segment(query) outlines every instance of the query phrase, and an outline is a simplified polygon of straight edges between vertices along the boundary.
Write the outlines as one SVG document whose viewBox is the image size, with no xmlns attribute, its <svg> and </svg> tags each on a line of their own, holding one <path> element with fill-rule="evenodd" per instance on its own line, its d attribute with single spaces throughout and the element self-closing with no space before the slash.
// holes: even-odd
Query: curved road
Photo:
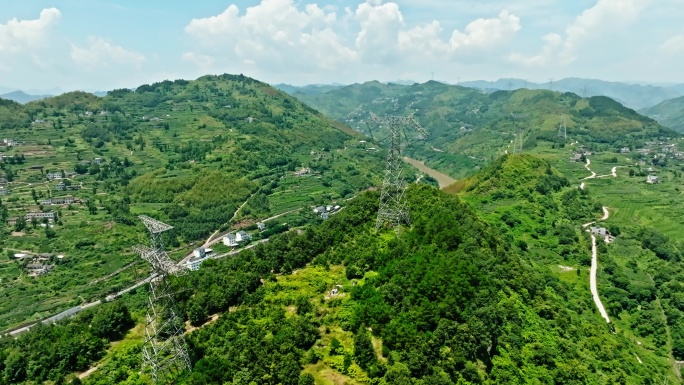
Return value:
<svg viewBox="0 0 684 385">
<path fill-rule="evenodd" d="M 590 289 L 594 302 L 600 313 L 607 323 L 611 323 L 606 310 L 601 301 L 597 287 L 597 276 L 598 262 L 596 236 L 592 234 L 591 236 L 592 244 L 592 258 L 590 272 Z M 590 162 L 588 157 L 585 166 L 585 167 L 592 175 L 581 180 L 584 180 L 597 178 L 597 174 L 589 168 Z M 604 221 L 610 218 L 610 213 L 607 207 L 603 206 L 602 208 L 604 215 L 598 221 Z M 617 167 L 613 167 L 611 175 L 605 175 L 616 177 L 616 173 Z M 583 225 L 584 229 L 585 228 L 597 222 L 590 222 Z M 584 189 L 586 183 L 582 182 L 579 189 Z"/>
</svg>

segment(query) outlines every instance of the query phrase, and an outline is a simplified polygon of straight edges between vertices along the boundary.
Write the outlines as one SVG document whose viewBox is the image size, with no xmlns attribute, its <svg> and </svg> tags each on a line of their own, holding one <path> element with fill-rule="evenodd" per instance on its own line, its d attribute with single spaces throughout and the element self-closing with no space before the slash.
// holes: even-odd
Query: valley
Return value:
<svg viewBox="0 0 684 385">
<path fill-rule="evenodd" d="M 260 82 L 241 76 L 224 75 L 141 86 L 136 91 L 115 90 L 102 99 L 86 94 L 68 94 L 21 106 L 5 102 L 0 109 L 9 142 L 3 147 L 6 196 L 2 200 L 6 259 L 2 261 L 0 295 L 15 301 L 0 308 L 2 326 L 22 331 L 0 341 L 3 378 L 10 383 L 80 381 L 87 384 L 150 384 L 150 375 L 139 370 L 149 269 L 129 248 L 148 241 L 135 216 L 150 215 L 174 226 L 165 242 L 178 266 L 189 266 L 199 248 L 208 253 L 197 269 L 173 283 L 194 368 L 178 377 L 178 383 L 440 384 L 555 383 L 646 383 L 655 377 L 679 382 L 684 348 L 680 242 L 684 153 L 677 134 L 605 98 L 581 98 L 576 95 L 526 90 L 485 95 L 466 88 L 434 84 L 386 87 L 374 83 L 342 90 L 352 96 L 308 94 L 321 100 L 308 106 Z M 407 136 L 403 151 L 411 227 L 373 232 L 387 145 L 382 128 L 366 124 L 367 112 L 414 115 L 431 134 L 426 144 Z M 244 230 L 252 239 L 238 246 L 226 246 L 224 237 Z M 55 325 L 24 326 L 71 308 Z M 52 213 L 53 221 L 12 219 L 28 213 Z M 55 266 L 33 278 L 27 266 L 38 262 Z M 41 368 L 40 359 L 59 370 L 22 370 L 18 362 Z M 561 121 L 567 124 L 567 138 L 558 134 Z M 313 110 L 321 108 L 339 123 Z M 48 344 L 54 353 L 41 358 Z M 103 317 L 113 321 L 100 328 Z"/>
</svg>

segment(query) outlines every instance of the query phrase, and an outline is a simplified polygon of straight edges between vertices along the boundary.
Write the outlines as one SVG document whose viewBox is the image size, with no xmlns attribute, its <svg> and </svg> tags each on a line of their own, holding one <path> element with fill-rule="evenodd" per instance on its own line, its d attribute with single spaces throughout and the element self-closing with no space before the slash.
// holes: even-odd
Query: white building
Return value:
<svg viewBox="0 0 684 385">
<path fill-rule="evenodd" d="M 194 257 L 197 258 L 204 258 L 206 255 L 206 249 L 203 247 L 202 247 L 195 249 L 193 252 Z"/>
<path fill-rule="evenodd" d="M 649 184 L 656 184 L 660 182 L 659 178 L 656 176 L 652 175 L 648 175 L 647 178 L 646 182 Z"/>
<path fill-rule="evenodd" d="M 238 246 L 238 242 L 237 242 L 235 234 L 230 233 L 223 237 L 223 244 L 227 246 L 233 247 Z"/>
<path fill-rule="evenodd" d="M 603 237 L 604 237 L 610 234 L 610 233 L 606 228 L 595 226 L 594 226 L 590 228 L 590 232 L 595 235 L 599 235 Z"/>
<path fill-rule="evenodd" d="M 250 241 L 252 238 L 252 236 L 244 231 L 240 231 L 236 233 L 236 241 L 239 243 L 246 241 Z"/>
<path fill-rule="evenodd" d="M 265 231 L 266 227 L 266 224 L 262 222 L 258 222 L 260 223 L 257 223 L 257 227 L 261 232 Z"/>
</svg>

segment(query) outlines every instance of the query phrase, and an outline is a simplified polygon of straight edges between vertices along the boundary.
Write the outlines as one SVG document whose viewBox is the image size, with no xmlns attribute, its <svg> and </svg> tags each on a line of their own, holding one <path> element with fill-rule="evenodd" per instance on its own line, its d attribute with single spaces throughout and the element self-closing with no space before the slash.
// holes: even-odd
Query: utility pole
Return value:
<svg viewBox="0 0 684 385">
<path fill-rule="evenodd" d="M 550 91 L 553 91 L 553 78 L 551 78 L 549 83 L 550 85 Z"/>
<path fill-rule="evenodd" d="M 424 140 L 429 134 L 414 118 L 413 115 L 405 116 L 393 116 L 379 117 L 371 112 L 370 120 L 375 123 L 386 127 L 390 132 L 390 144 L 387 156 L 387 163 L 381 191 L 378 214 L 377 213 L 375 232 L 388 223 L 392 227 L 398 227 L 403 224 L 410 226 L 410 218 L 406 201 L 404 195 L 406 186 L 402 174 L 402 167 L 401 144 L 402 134 L 408 140 L 404 127 L 409 126 L 413 127 L 421 136 Z"/>
<path fill-rule="evenodd" d="M 188 272 L 169 258 L 163 246 L 162 233 L 174 227 L 146 216 L 139 216 L 140 220 L 144 223 L 150 234 L 150 246 L 135 246 L 134 250 L 151 265 L 153 278 L 150 282 L 150 292 L 148 298 L 148 307 L 146 316 L 145 337 L 142 352 L 142 371 L 149 370 L 155 383 L 166 383 L 173 380 L 174 376 L 182 371 L 191 369 L 191 365 L 184 337 L 183 321 L 175 312 L 175 304 L 169 276 L 182 276 Z"/>
<path fill-rule="evenodd" d="M 582 90 L 583 96 L 583 98 L 587 98 L 587 89 L 586 85 L 585 85 Z"/>
</svg>

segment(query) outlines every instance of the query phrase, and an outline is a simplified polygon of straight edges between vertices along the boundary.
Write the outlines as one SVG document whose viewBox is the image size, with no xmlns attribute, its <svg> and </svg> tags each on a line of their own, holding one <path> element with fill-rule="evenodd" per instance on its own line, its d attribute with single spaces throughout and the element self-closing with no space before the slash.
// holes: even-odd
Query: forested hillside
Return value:
<svg viewBox="0 0 684 385">
<path fill-rule="evenodd" d="M 536 90 L 499 91 L 489 94 L 474 89 L 447 85 L 432 81 L 424 84 L 415 84 L 410 86 L 372 82 L 354 85 L 319 94 L 294 93 L 296 97 L 324 113 L 347 124 L 356 130 L 379 139 L 387 136 L 384 132 L 368 122 L 369 113 L 402 115 L 413 114 L 422 125 L 429 128 L 431 135 L 426 144 L 415 143 L 407 147 L 407 153 L 425 162 L 433 168 L 456 177 L 468 175 L 505 153 L 515 151 L 514 141 L 522 139 L 524 149 L 529 150 L 540 140 L 556 142 L 560 145 L 566 142 L 558 134 L 558 129 L 564 119 L 568 136 L 584 145 L 595 144 L 605 149 L 618 149 L 625 146 L 636 148 L 643 146 L 644 142 L 663 136 L 675 135 L 651 119 L 644 117 L 606 97 L 582 98 L 575 94 Z"/>
<path fill-rule="evenodd" d="M 0 299 L 0 329 L 41 318 L 96 300 L 133 284 L 147 274 L 147 268 L 131 251 L 130 246 L 145 241 L 147 236 L 136 216 L 144 213 L 175 225 L 168 242 L 178 260 L 203 243 L 207 237 L 236 227 L 254 231 L 258 221 L 274 217 L 268 224 L 268 230 L 259 237 L 321 219 L 311 213 L 311 206 L 344 205 L 345 200 L 380 182 L 384 158 L 383 151 L 369 152 L 358 141 L 363 137 L 341 124 L 330 120 L 286 94 L 256 80 L 241 76 L 206 76 L 193 81 L 179 80 L 139 86 L 135 91 L 125 89 L 112 91 L 104 98 L 79 91 L 23 105 L 0 99 L 0 131 L 5 139 L 0 148 L 2 175 L 0 182 L 0 240 L 5 251 L 0 261 Z"/>
<path fill-rule="evenodd" d="M 412 186 L 407 193 L 414 225 L 397 234 L 392 229 L 377 235 L 372 233 L 378 193 L 365 193 L 328 221 L 299 233 L 290 231 L 231 259 L 208 262 L 177 285 L 184 288 L 179 309 L 191 324 L 202 326 L 188 335 L 194 369 L 177 380 L 181 384 L 331 384 L 352 383 L 400 384 L 505 384 L 542 383 L 557 384 L 648 383 L 655 378 L 671 377 L 670 367 L 658 354 L 639 351 L 641 365 L 634 359 L 637 347 L 621 329 L 615 334 L 596 313 L 586 288 L 549 268 L 534 250 L 538 245 L 517 243 L 505 224 L 491 225 L 459 198 L 426 186 Z M 577 219 L 591 219 L 597 210 L 589 196 L 568 198 L 572 190 L 544 179 L 547 174 L 563 181 L 545 162 L 532 158 L 506 159 L 469 188 L 474 191 L 482 184 L 501 186 L 510 166 L 529 173 L 530 180 L 512 191 L 521 195 L 531 186 L 550 184 L 547 193 L 533 191 L 529 202 L 546 196 L 547 217 L 536 226 L 549 232 L 539 239 L 586 255 L 586 241 L 573 230 L 562 228 Z M 60 355 L 39 358 L 38 351 L 17 349 L 27 338 L 53 338 L 59 329 L 40 337 L 23 337 L 17 342 L 5 340 L 3 350 L 8 358 L 3 368 L 4 380 L 70 380 L 69 370 L 83 370 L 84 364 L 66 365 Z M 87 384 L 147 384 L 148 376 L 139 374 L 141 332 L 134 329 L 109 352 L 96 371 L 82 381 Z M 89 362 L 103 355 L 98 345 L 78 356 L 75 362 Z M 95 324 L 98 315 L 72 320 L 67 325 Z M 140 306 L 137 297 L 126 297 L 130 307 Z M 569 205 L 585 207 L 579 214 L 570 213 Z M 482 187 L 480 191 L 495 194 L 498 188 Z M 66 370 L 25 370 L 50 366 Z M 465 199 L 481 199 L 465 193 Z"/>
<path fill-rule="evenodd" d="M 640 110 L 640 113 L 653 118 L 660 122 L 662 124 L 679 132 L 684 132 L 684 97 L 679 97 L 664 101 L 652 107 Z"/>
</svg>

